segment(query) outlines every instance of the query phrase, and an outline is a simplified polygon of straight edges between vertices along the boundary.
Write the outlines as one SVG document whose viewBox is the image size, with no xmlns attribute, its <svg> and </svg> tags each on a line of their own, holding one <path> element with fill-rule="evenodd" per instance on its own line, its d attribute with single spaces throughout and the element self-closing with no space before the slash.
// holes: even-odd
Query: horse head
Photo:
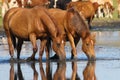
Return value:
<svg viewBox="0 0 120 80">
<path fill-rule="evenodd" d="M 84 53 L 85 53 L 89 60 L 95 60 L 95 53 L 94 49 L 95 43 L 95 34 L 89 34 L 84 38 L 82 40 L 82 49 Z"/>
</svg>

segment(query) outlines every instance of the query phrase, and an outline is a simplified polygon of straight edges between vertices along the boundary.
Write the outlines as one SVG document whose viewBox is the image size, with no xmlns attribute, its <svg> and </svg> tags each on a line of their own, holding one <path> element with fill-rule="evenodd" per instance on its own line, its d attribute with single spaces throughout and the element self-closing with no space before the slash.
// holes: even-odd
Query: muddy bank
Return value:
<svg viewBox="0 0 120 80">
<path fill-rule="evenodd" d="M 109 20 L 101 19 L 94 19 L 92 22 L 92 30 L 120 30 L 120 19 L 114 19 L 116 20 L 112 19 L 107 19 Z"/>
</svg>

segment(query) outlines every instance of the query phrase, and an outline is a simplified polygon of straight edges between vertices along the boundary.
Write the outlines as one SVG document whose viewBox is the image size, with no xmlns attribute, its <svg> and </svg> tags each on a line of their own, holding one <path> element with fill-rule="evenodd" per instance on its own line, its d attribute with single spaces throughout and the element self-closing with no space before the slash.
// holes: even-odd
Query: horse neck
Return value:
<svg viewBox="0 0 120 80">
<path fill-rule="evenodd" d="M 89 28 L 87 23 L 85 21 L 83 15 L 82 15 L 77 12 L 76 13 L 76 17 L 78 18 L 78 22 L 76 23 L 80 26 L 78 28 L 77 26 L 77 31 L 78 35 L 82 36 L 81 37 L 81 38 L 85 38 L 86 36 L 90 34 Z"/>
<path fill-rule="evenodd" d="M 82 40 L 86 39 L 89 35 L 90 37 L 90 31 L 86 30 L 87 31 L 82 31 L 81 36 Z"/>
</svg>

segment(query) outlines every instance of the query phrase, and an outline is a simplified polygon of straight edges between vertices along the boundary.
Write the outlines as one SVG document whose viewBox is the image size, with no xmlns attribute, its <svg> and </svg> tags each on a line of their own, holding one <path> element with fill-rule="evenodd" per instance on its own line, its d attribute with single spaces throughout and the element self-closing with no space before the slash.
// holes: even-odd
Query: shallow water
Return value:
<svg viewBox="0 0 120 80">
<path fill-rule="evenodd" d="M 80 60 L 76 61 L 69 61 L 71 55 L 70 53 L 71 48 L 69 43 L 67 42 L 66 46 L 65 47 L 67 57 L 67 61 L 64 63 L 50 62 L 46 62 L 45 55 L 43 57 L 43 63 L 39 62 L 32 62 L 14 63 L 10 63 L 9 60 L 10 57 L 8 51 L 8 46 L 5 37 L 0 39 L 0 80 L 40 80 L 64 80 L 62 79 L 71 80 L 111 80 L 119 80 L 120 78 L 119 74 L 120 74 L 120 35 L 120 31 L 93 31 L 93 33 L 96 33 L 96 47 L 95 45 L 96 59 L 98 59 L 94 62 L 88 62 L 87 59 L 86 55 L 81 51 L 81 43 L 80 41 L 77 47 L 78 59 Z M 31 55 L 32 51 L 32 47 L 30 43 L 31 42 L 25 42 L 25 44 L 23 46 L 21 54 L 21 59 L 25 59 Z M 36 58 L 38 58 L 38 54 L 37 52 Z M 38 40 L 38 47 L 40 42 Z M 53 50 L 52 53 L 54 53 Z M 16 58 L 16 53 L 15 56 Z"/>
</svg>

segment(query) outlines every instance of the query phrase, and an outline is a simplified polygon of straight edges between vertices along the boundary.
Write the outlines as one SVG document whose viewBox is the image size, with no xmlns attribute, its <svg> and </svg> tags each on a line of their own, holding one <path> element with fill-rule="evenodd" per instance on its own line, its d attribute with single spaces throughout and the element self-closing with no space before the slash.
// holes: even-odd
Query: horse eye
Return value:
<svg viewBox="0 0 120 80">
<path fill-rule="evenodd" d="M 16 2 L 17 1 L 12 2 L 15 4 Z"/>
<path fill-rule="evenodd" d="M 89 43 L 87 43 L 86 46 L 89 46 Z"/>
</svg>

